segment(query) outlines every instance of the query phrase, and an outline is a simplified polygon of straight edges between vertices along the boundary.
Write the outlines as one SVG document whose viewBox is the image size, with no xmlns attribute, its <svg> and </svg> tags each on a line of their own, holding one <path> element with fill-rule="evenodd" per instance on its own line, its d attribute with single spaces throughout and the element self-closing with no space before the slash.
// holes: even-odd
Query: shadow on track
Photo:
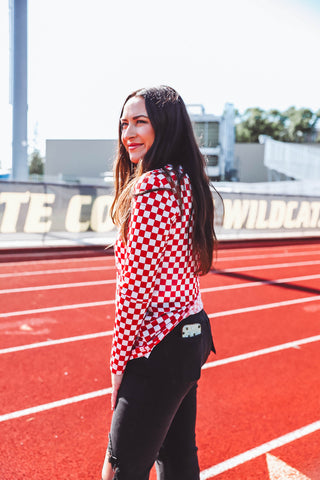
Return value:
<svg viewBox="0 0 320 480">
<path fill-rule="evenodd" d="M 259 277 L 235 272 L 229 272 L 222 270 L 212 270 L 212 273 L 223 276 L 225 276 L 239 279 L 254 282 L 261 282 L 266 285 L 274 286 L 291 290 L 300 291 L 312 294 L 320 295 L 320 289 L 305 286 L 301 285 L 296 285 L 289 283 L 285 282 L 281 282 Z"/>
</svg>

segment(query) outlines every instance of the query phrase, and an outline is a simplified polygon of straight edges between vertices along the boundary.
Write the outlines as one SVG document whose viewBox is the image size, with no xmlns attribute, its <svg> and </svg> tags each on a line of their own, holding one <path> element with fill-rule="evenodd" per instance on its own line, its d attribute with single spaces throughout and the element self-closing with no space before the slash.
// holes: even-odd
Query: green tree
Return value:
<svg viewBox="0 0 320 480">
<path fill-rule="evenodd" d="M 259 108 L 256 107 L 252 108 L 248 108 L 240 118 L 241 120 L 236 126 L 236 142 L 252 142 L 254 143 L 259 141 L 259 135 L 264 135 L 273 136 L 273 127 L 272 122 L 269 121 L 267 112 Z"/>
<path fill-rule="evenodd" d="M 237 115 L 236 132 L 236 142 L 259 142 L 259 135 L 267 135 L 276 140 L 292 142 L 320 141 L 320 138 L 317 139 L 317 133 L 316 126 L 317 122 L 320 117 L 320 109 L 314 113 L 309 109 L 305 108 L 296 109 L 293 105 L 284 112 L 274 109 L 267 111 L 257 108 L 249 108 L 241 115 Z"/>
<path fill-rule="evenodd" d="M 31 155 L 30 157 L 29 170 L 29 174 L 32 175 L 32 174 L 43 175 L 44 173 L 44 163 L 39 151 L 38 150 L 34 150 Z"/>
<path fill-rule="evenodd" d="M 310 109 L 304 108 L 296 109 L 295 107 L 291 107 L 283 113 L 287 118 L 287 131 L 286 140 L 290 142 L 302 142 L 308 140 L 308 137 L 311 137 L 314 132 L 317 121 L 319 117 L 317 114 L 318 112 L 315 115 Z"/>
<path fill-rule="evenodd" d="M 286 136 L 286 128 L 287 118 L 283 113 L 276 109 L 272 109 L 267 112 L 268 118 L 271 123 L 272 133 L 272 138 L 276 140 L 284 141 L 284 140 Z"/>
</svg>

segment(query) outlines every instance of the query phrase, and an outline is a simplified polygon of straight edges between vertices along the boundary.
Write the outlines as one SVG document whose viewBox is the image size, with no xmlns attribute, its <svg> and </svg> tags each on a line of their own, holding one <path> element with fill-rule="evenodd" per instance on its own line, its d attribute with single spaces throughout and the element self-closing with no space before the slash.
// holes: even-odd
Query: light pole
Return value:
<svg viewBox="0 0 320 480">
<path fill-rule="evenodd" d="M 27 137 L 27 111 L 28 107 L 27 100 L 27 40 L 27 20 L 28 0 L 10 0 L 11 14 L 11 30 L 13 43 L 11 52 L 12 72 L 11 77 L 12 107 L 12 176 L 14 180 L 28 180 L 28 163 L 27 148 L 28 144 Z"/>
</svg>

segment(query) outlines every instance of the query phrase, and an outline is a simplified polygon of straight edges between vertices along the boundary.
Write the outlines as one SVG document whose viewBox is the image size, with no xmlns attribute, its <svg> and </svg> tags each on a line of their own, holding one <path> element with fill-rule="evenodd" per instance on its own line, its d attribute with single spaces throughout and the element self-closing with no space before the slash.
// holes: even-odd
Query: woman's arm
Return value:
<svg viewBox="0 0 320 480">
<path fill-rule="evenodd" d="M 123 378 L 123 374 L 112 374 L 111 377 L 112 384 L 111 403 L 111 410 L 114 410 L 117 398 L 118 391 L 120 387 Z"/>
<path fill-rule="evenodd" d="M 135 197 L 133 201 L 131 218 L 128 230 L 127 243 L 124 249 L 120 254 L 124 256 L 121 263 L 125 262 L 122 269 L 116 305 L 116 314 L 114 335 L 111 356 L 111 373 L 116 374 L 122 374 L 130 356 L 135 339 L 145 315 L 154 287 L 157 273 L 170 233 L 171 227 L 175 221 L 178 209 L 177 203 L 174 194 L 167 188 L 162 189 L 151 190 Z"/>
</svg>

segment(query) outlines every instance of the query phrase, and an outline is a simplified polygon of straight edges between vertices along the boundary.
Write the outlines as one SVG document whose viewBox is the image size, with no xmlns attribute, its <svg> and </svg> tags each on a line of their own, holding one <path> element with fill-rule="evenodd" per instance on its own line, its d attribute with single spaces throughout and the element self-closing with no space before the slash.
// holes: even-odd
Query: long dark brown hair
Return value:
<svg viewBox="0 0 320 480">
<path fill-rule="evenodd" d="M 211 269 L 214 248 L 216 244 L 216 237 L 214 229 L 214 208 L 209 179 L 206 173 L 205 160 L 199 149 L 194 135 L 190 118 L 185 105 L 181 97 L 173 88 L 165 86 L 138 90 L 129 95 L 125 101 L 121 111 L 120 120 L 125 105 L 130 98 L 137 96 L 144 98 L 147 113 L 155 133 L 155 141 L 137 166 L 133 165 L 121 140 L 121 124 L 119 120 L 119 131 L 118 150 L 114 168 L 115 182 L 115 197 L 111 209 L 112 220 L 119 227 L 122 238 L 126 239 L 126 232 L 130 215 L 130 207 L 132 196 L 132 188 L 135 181 L 145 172 L 164 167 L 168 164 L 172 165 L 179 179 L 178 171 L 180 164 L 189 176 L 192 188 L 194 217 L 193 236 L 193 249 L 199 261 L 199 273 L 203 275 Z"/>
</svg>

